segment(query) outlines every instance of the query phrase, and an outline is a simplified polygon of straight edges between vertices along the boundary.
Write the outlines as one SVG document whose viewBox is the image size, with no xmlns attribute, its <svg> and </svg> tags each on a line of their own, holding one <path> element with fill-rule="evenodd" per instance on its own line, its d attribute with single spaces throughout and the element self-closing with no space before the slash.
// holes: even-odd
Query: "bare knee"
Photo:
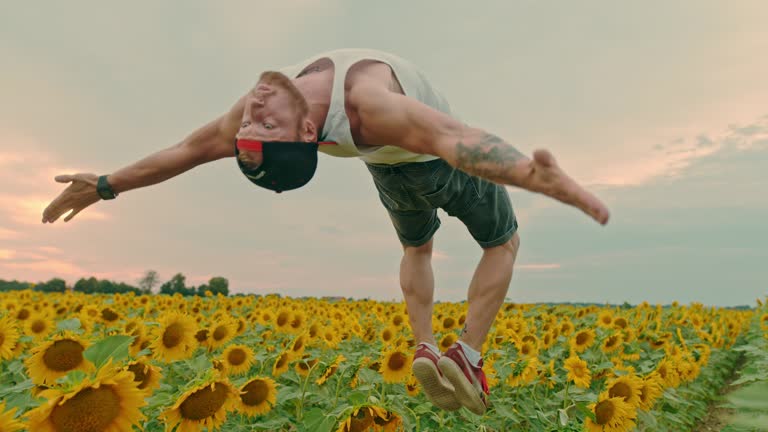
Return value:
<svg viewBox="0 0 768 432">
<path fill-rule="evenodd" d="M 416 256 L 426 256 L 431 257 L 433 248 L 433 239 L 430 239 L 428 242 L 420 246 L 413 246 L 403 245 L 404 253 L 405 255 Z"/>
<path fill-rule="evenodd" d="M 488 248 L 483 249 L 484 253 L 497 253 L 502 252 L 511 254 L 513 257 L 516 256 L 520 246 L 520 239 L 517 231 L 513 236 L 506 242 L 500 245 L 494 247 Z"/>
</svg>

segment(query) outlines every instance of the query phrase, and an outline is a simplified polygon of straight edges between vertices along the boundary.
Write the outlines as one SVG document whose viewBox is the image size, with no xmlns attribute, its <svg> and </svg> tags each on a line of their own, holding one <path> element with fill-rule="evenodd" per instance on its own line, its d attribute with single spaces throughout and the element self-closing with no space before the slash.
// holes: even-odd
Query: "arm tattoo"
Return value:
<svg viewBox="0 0 768 432">
<path fill-rule="evenodd" d="M 528 158 L 511 145 L 507 143 L 496 135 L 485 133 L 476 143 L 466 144 L 463 138 L 459 140 L 456 146 L 457 166 L 458 168 L 471 174 L 492 179 L 498 178 L 499 174 L 505 171 L 519 160 Z"/>
</svg>

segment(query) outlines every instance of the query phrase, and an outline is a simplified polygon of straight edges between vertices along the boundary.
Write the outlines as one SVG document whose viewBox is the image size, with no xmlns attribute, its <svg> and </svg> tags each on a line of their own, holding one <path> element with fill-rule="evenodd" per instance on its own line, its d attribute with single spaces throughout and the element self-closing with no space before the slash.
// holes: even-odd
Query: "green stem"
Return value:
<svg viewBox="0 0 768 432">
<path fill-rule="evenodd" d="M 568 392 L 570 384 L 570 380 L 569 379 L 566 383 L 565 391 L 564 393 L 563 408 L 564 410 L 567 406 L 568 398 Z"/>
<path fill-rule="evenodd" d="M 298 421 L 301 421 L 303 414 L 303 404 L 306 392 L 306 387 L 308 382 L 317 363 L 310 367 L 302 385 L 302 392 L 299 404 L 297 408 L 297 417 Z"/>
</svg>

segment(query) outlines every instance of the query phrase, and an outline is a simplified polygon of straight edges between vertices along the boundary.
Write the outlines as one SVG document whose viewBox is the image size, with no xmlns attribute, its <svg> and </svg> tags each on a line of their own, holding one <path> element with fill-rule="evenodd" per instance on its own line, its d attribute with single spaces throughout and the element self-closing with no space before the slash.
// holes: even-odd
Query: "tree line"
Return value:
<svg viewBox="0 0 768 432">
<path fill-rule="evenodd" d="M 60 278 L 53 278 L 47 281 L 35 283 L 15 280 L 9 281 L 0 279 L 0 292 L 30 289 L 42 292 L 65 292 L 69 290 L 86 293 L 102 293 L 109 294 L 133 292 L 138 295 L 143 294 L 151 294 L 155 292 L 154 288 L 160 285 L 156 293 L 172 295 L 178 293 L 184 296 L 205 295 L 208 290 L 214 295 L 220 294 L 229 295 L 228 279 L 221 277 L 213 277 L 206 283 L 196 286 L 187 286 L 185 277 L 182 273 L 178 273 L 169 280 L 161 283 L 158 273 L 153 270 L 149 270 L 138 280 L 136 285 L 91 277 L 78 279 L 73 286 L 67 285 L 66 281 Z"/>
</svg>

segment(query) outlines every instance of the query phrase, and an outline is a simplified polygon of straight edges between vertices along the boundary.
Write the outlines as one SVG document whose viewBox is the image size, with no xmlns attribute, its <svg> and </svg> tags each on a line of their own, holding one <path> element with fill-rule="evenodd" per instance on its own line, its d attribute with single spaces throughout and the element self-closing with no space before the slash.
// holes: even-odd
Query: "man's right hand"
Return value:
<svg viewBox="0 0 768 432">
<path fill-rule="evenodd" d="M 54 178 L 58 183 L 71 183 L 64 191 L 47 206 L 43 212 L 42 223 L 53 223 L 64 214 L 71 210 L 72 211 L 63 221 L 67 222 L 85 208 L 96 202 L 102 200 L 97 192 L 97 186 L 98 176 L 90 173 L 80 173 L 72 175 L 59 175 Z"/>
</svg>

